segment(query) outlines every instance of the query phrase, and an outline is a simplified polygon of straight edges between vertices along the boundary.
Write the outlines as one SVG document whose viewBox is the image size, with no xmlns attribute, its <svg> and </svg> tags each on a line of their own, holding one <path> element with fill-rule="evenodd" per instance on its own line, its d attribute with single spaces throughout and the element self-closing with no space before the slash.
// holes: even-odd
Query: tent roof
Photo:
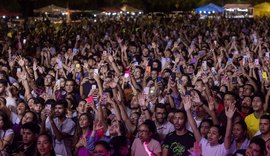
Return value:
<svg viewBox="0 0 270 156">
<path fill-rule="evenodd" d="M 12 12 L 7 10 L 2 6 L 0 6 L 0 16 L 20 16 L 21 14 L 22 13 Z"/>
<path fill-rule="evenodd" d="M 270 3 L 268 2 L 263 2 L 265 3 L 261 3 L 254 6 L 254 10 L 256 8 L 269 8 L 270 7 Z"/>
<path fill-rule="evenodd" d="M 35 13 L 46 13 L 44 12 L 53 13 L 59 13 L 67 11 L 67 9 L 62 7 L 57 6 L 53 4 L 37 9 L 34 10 Z"/>
<path fill-rule="evenodd" d="M 204 11 L 208 12 L 209 11 L 213 12 L 212 11 L 218 12 L 222 12 L 225 10 L 223 8 L 216 5 L 212 3 L 209 3 L 209 4 L 202 6 L 194 10 L 197 12 Z"/>
<path fill-rule="evenodd" d="M 249 8 L 253 8 L 251 4 L 228 4 L 224 5 L 224 8 L 239 8 L 244 9 Z"/>
<path fill-rule="evenodd" d="M 120 8 L 122 11 L 135 12 L 139 12 L 142 11 L 138 9 L 126 4 L 125 4 Z"/>
<path fill-rule="evenodd" d="M 112 7 L 108 7 L 106 8 L 102 8 L 99 10 L 106 12 L 120 12 L 121 10 L 122 9 Z"/>
</svg>

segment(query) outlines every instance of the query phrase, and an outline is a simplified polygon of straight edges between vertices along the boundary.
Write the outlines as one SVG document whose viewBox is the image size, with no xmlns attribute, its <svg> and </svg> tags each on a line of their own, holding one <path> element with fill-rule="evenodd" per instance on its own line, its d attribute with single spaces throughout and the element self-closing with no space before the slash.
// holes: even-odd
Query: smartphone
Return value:
<svg viewBox="0 0 270 156">
<path fill-rule="evenodd" d="M 259 65 L 259 59 L 255 59 L 255 61 L 254 59 L 255 65 Z"/>
<path fill-rule="evenodd" d="M 50 111 L 51 109 L 51 104 L 47 104 L 45 107 L 45 109 Z"/>
<path fill-rule="evenodd" d="M 194 57 L 191 61 L 192 64 L 195 64 L 197 61 L 196 57 L 195 59 Z"/>
<path fill-rule="evenodd" d="M 215 69 L 215 67 L 212 67 L 211 70 L 212 74 L 214 75 L 218 74 L 217 73 Z"/>
<path fill-rule="evenodd" d="M 94 69 L 94 73 L 96 74 L 100 74 L 99 73 L 98 69 Z"/>
<path fill-rule="evenodd" d="M 128 78 L 130 75 L 130 70 L 126 70 L 124 76 L 126 78 Z"/>
<path fill-rule="evenodd" d="M 237 84 L 237 77 L 232 77 L 232 84 Z"/>
<path fill-rule="evenodd" d="M 233 61 L 232 58 L 228 58 L 228 61 L 231 65 Z"/>
<path fill-rule="evenodd" d="M 149 72 L 150 74 L 151 70 L 151 66 L 147 66 L 146 68 L 146 72 Z"/>
<path fill-rule="evenodd" d="M 266 72 L 264 72 L 266 71 L 262 72 L 262 78 L 266 80 L 268 80 L 268 76 Z"/>
<path fill-rule="evenodd" d="M 63 68 L 63 64 L 62 61 L 59 60 L 58 62 L 58 66 L 59 68 Z"/>
<path fill-rule="evenodd" d="M 150 88 L 149 87 L 145 87 L 144 90 L 144 94 L 146 95 L 150 94 L 149 93 Z"/>
<path fill-rule="evenodd" d="M 96 85 L 91 85 L 93 86 L 90 88 L 95 89 L 98 87 Z"/>
<path fill-rule="evenodd" d="M 80 40 L 80 35 L 77 35 L 76 38 L 76 40 Z"/>
<path fill-rule="evenodd" d="M 137 61 L 133 63 L 134 66 L 138 66 L 138 62 Z"/>
<path fill-rule="evenodd" d="M 23 39 L 23 44 L 26 44 L 26 39 Z"/>
<path fill-rule="evenodd" d="M 206 70 L 207 68 L 207 62 L 205 61 L 203 61 L 202 64 L 203 69 Z"/>
<path fill-rule="evenodd" d="M 191 93 L 188 89 L 185 94 L 186 96 L 190 96 L 191 94 Z"/>
<path fill-rule="evenodd" d="M 171 75 L 172 80 L 175 81 L 176 79 L 176 73 L 173 72 Z"/>
<path fill-rule="evenodd" d="M 266 52 L 265 55 L 265 57 L 269 58 L 270 56 L 270 52 Z"/>
<path fill-rule="evenodd" d="M 182 84 L 182 80 L 180 78 L 178 82 L 180 84 Z"/>
<path fill-rule="evenodd" d="M 157 77 L 157 82 L 161 82 L 162 81 L 162 77 L 158 76 L 160 77 Z"/>
<path fill-rule="evenodd" d="M 94 102 L 93 97 L 94 96 L 90 96 L 87 98 L 87 102 L 90 104 Z"/>
<path fill-rule="evenodd" d="M 20 73 L 22 71 L 21 68 L 17 68 L 17 73 Z"/>
<path fill-rule="evenodd" d="M 247 62 L 247 57 L 248 59 L 247 55 L 244 55 L 243 60 L 243 64 L 244 66 Z"/>
<path fill-rule="evenodd" d="M 56 85 L 60 87 L 61 80 L 58 79 L 56 82 Z"/>
</svg>

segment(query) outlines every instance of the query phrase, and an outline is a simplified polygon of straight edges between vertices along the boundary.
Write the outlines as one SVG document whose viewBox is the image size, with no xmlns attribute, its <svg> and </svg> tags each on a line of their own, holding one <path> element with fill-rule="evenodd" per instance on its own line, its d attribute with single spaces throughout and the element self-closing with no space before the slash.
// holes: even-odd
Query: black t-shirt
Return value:
<svg viewBox="0 0 270 156">
<path fill-rule="evenodd" d="M 189 150 L 193 147 L 195 140 L 193 133 L 189 131 L 183 135 L 177 135 L 175 131 L 170 133 L 166 136 L 166 137 L 162 146 L 164 148 L 168 149 L 169 152 L 168 155 L 173 156 L 188 156 L 189 154 L 188 150 Z"/>
</svg>

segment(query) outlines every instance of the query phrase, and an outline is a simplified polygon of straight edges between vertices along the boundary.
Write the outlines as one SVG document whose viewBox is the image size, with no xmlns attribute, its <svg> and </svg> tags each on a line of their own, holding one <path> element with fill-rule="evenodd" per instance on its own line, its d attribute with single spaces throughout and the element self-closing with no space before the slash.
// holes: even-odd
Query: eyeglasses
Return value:
<svg viewBox="0 0 270 156">
<path fill-rule="evenodd" d="M 148 130 L 138 130 L 139 133 L 148 133 L 150 131 Z"/>
</svg>

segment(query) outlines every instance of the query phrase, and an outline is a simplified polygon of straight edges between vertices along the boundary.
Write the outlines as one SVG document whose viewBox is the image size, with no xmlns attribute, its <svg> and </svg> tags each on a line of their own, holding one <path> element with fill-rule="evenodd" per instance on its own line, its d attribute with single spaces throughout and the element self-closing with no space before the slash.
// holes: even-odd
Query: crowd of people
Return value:
<svg viewBox="0 0 270 156">
<path fill-rule="evenodd" d="M 270 70 L 270 37 L 269 28 L 270 19 L 265 17 L 256 19 L 229 19 L 221 18 L 205 19 L 201 20 L 198 16 L 188 15 L 176 18 L 121 17 L 95 21 L 83 19 L 78 23 L 70 23 L 54 24 L 47 21 L 38 21 L 26 20 L 20 24 L 15 24 L 11 21 L 1 21 L 0 30 L 1 37 L 0 48 L 1 52 L 0 63 L 0 149 L 1 155 L 27 156 L 33 155 L 40 156 L 110 156 L 202 156 L 229 156 L 233 155 L 262 156 L 270 155 L 270 119 L 269 110 L 270 82 L 269 78 Z"/>
</svg>

